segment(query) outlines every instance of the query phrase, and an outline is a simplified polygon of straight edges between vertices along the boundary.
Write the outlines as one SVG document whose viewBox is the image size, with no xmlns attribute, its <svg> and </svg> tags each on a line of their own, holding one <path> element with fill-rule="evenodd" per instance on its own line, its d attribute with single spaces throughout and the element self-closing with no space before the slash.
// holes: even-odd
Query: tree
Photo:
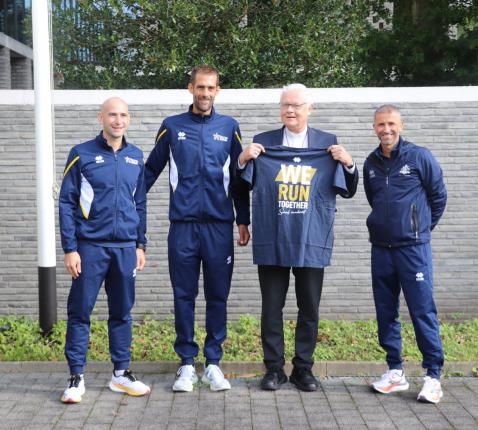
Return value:
<svg viewBox="0 0 478 430">
<path fill-rule="evenodd" d="M 299 0 L 293 1 L 207 0 L 193 1 L 177 0 L 79 0 L 68 8 L 64 0 L 54 0 L 54 54 L 58 86 L 65 88 L 184 88 L 188 73 L 195 64 L 210 63 L 220 69 L 223 86 L 239 88 L 274 87 L 298 81 L 312 87 L 361 86 L 367 81 L 367 75 L 360 58 L 368 28 L 369 2 L 362 0 L 348 3 L 341 0 Z"/>
<path fill-rule="evenodd" d="M 367 39 L 368 51 L 362 61 L 367 64 L 367 68 L 372 77 L 370 84 L 380 86 L 394 85 L 399 86 L 462 85 L 478 84 L 478 36 L 477 3 L 471 0 L 401 0 L 394 1 L 392 10 L 383 7 L 385 2 L 375 2 L 375 22 L 382 20 L 389 24 L 389 28 L 372 30 Z"/>
</svg>

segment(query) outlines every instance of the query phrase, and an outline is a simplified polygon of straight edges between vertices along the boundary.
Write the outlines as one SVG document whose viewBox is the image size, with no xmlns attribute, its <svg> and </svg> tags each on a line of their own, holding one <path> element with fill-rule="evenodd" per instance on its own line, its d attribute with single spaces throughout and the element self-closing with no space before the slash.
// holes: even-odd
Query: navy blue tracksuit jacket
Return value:
<svg viewBox="0 0 478 430">
<path fill-rule="evenodd" d="M 439 378 L 444 356 L 439 333 L 439 325 L 433 295 L 433 269 L 430 243 L 431 233 L 445 210 L 447 195 L 440 166 L 428 149 L 415 145 L 400 138 L 399 142 L 392 152 L 390 158 L 384 157 L 379 147 L 368 156 L 364 164 L 364 186 L 366 195 L 372 210 L 366 221 L 372 246 L 372 274 L 373 292 L 377 317 L 379 341 L 386 352 L 389 368 L 398 370 L 402 367 L 399 313 L 399 294 L 403 291 L 414 327 L 418 346 L 423 356 L 422 364 L 429 376 Z"/>
</svg>

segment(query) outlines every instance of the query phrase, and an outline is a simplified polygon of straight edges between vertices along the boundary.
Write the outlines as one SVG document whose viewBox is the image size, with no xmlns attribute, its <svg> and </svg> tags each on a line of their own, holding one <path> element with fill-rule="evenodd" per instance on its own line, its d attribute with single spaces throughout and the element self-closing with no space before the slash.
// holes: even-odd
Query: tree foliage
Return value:
<svg viewBox="0 0 478 430">
<path fill-rule="evenodd" d="M 372 85 L 422 86 L 439 85 L 478 85 L 478 5 L 476 1 L 468 0 L 403 0 L 393 2 L 393 9 L 384 8 L 384 1 L 375 2 L 375 21 L 386 22 L 385 29 L 373 29 L 367 39 L 368 51 L 362 59 L 370 72 Z"/>
<path fill-rule="evenodd" d="M 301 82 L 312 87 L 458 85 L 478 84 L 478 6 L 476 0 L 404 0 L 389 2 L 382 0 L 298 0 L 294 1 L 276 0 L 255 1 L 249 0 L 53 0 L 54 55 L 57 86 L 67 88 L 184 88 L 188 79 L 187 74 L 195 64 L 206 63 L 216 66 L 221 72 L 222 86 L 235 88 L 276 87 L 291 82 Z M 371 23 L 370 17 L 376 22 L 386 23 L 383 29 Z"/>
<path fill-rule="evenodd" d="M 65 7 L 64 0 L 54 0 L 54 52 L 56 64 L 57 82 L 65 88 L 183 88 L 187 81 L 187 74 L 195 64 L 210 63 L 221 71 L 223 86 L 236 88 L 273 87 L 297 80 L 314 87 L 359 86 L 365 83 L 366 73 L 357 58 L 367 32 L 367 18 L 369 11 L 366 1 L 355 1 L 351 6 L 342 0 L 299 0 L 293 1 L 207 0 L 195 1 L 173 0 L 78 0 L 75 7 Z"/>
</svg>

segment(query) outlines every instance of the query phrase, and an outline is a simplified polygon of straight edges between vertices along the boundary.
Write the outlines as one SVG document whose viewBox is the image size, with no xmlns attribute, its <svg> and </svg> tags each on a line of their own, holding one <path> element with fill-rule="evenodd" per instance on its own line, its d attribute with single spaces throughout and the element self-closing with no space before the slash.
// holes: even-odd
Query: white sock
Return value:
<svg viewBox="0 0 478 430">
<path fill-rule="evenodd" d="M 123 376 L 125 371 L 124 369 L 122 370 L 114 370 L 114 376 L 119 377 L 119 376 Z"/>
</svg>

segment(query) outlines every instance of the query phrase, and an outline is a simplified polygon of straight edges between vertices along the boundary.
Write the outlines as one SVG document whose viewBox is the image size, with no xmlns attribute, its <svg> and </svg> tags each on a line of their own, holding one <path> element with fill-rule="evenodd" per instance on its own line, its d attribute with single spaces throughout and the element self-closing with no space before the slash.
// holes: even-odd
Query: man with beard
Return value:
<svg viewBox="0 0 478 430">
<path fill-rule="evenodd" d="M 198 292 L 199 269 L 202 263 L 206 304 L 206 338 L 203 352 L 206 359 L 203 381 L 215 392 L 232 388 L 218 366 L 223 353 L 222 344 L 226 337 L 227 303 L 233 268 L 233 225 L 234 219 L 233 202 L 237 213 L 240 246 L 246 245 L 249 239 L 249 201 L 247 189 L 241 190 L 230 185 L 234 167 L 242 150 L 240 130 L 237 121 L 228 116 L 218 114 L 213 107 L 215 97 L 220 91 L 218 70 L 206 65 L 196 66 L 192 71 L 188 90 L 193 96 L 193 103 L 187 112 L 166 118 L 158 131 L 155 146 L 146 163 L 146 185 L 149 190 L 169 161 L 170 199 L 168 249 L 169 270 L 174 296 L 176 340 L 174 347 L 181 360 L 172 391 L 190 392 L 198 379 L 195 370 L 195 358 L 198 353 L 198 346 L 194 339 L 195 302 Z"/>
</svg>

